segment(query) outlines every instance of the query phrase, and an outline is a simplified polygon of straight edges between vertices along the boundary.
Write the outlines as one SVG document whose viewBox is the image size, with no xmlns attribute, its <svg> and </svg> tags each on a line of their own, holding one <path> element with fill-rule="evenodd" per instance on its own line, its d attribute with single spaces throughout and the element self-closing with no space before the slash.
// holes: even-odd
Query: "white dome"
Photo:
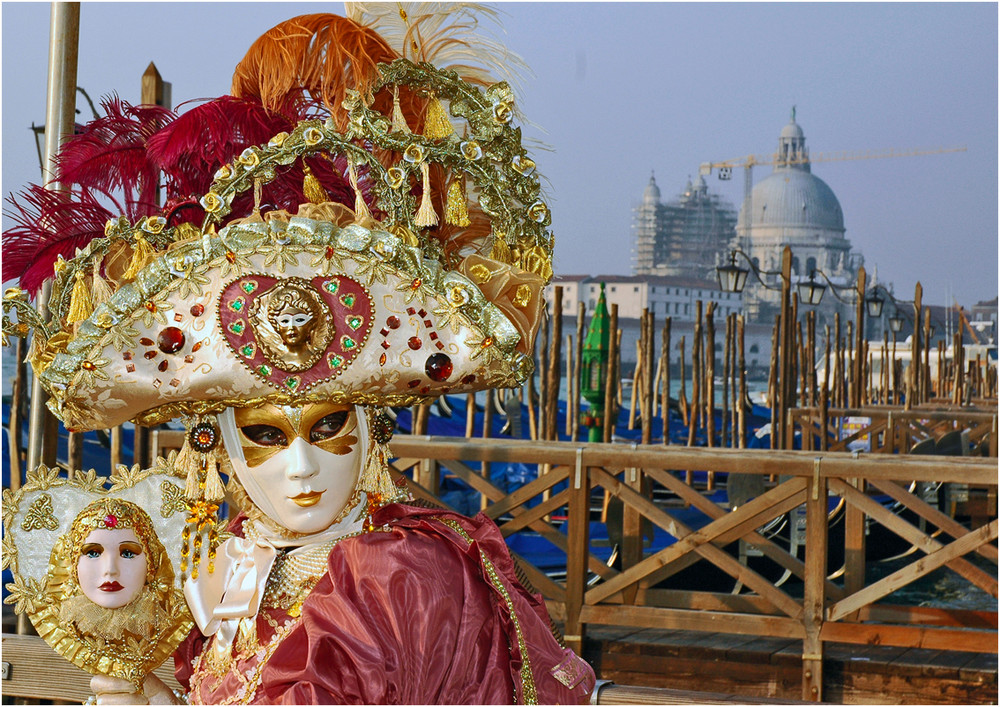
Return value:
<svg viewBox="0 0 1000 707">
<path fill-rule="evenodd" d="M 799 125 L 793 121 L 787 124 L 781 129 L 780 138 L 804 139 L 804 135 L 803 131 Z"/>
<path fill-rule="evenodd" d="M 753 187 L 751 200 L 753 215 L 750 225 L 753 229 L 761 226 L 804 227 L 838 231 L 842 234 L 844 230 L 843 216 L 840 204 L 832 190 L 824 181 L 810 173 L 799 169 L 779 169 Z M 745 214 L 741 208 L 738 224 L 743 227 L 746 223 Z"/>
</svg>

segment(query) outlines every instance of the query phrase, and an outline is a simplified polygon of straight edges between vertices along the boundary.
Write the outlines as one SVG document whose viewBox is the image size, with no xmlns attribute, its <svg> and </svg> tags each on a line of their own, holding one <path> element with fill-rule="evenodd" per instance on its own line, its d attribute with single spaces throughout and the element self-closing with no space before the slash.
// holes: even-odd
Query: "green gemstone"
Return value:
<svg viewBox="0 0 1000 707">
<path fill-rule="evenodd" d="M 343 357 L 334 354 L 328 358 L 328 362 L 331 368 L 338 368 L 342 365 L 344 361 Z"/>
<path fill-rule="evenodd" d="M 349 337 L 346 336 L 341 339 L 342 346 L 345 350 L 349 350 L 354 348 L 358 345 L 356 341 Z"/>
<path fill-rule="evenodd" d="M 257 369 L 258 373 L 264 376 L 270 376 L 272 370 L 268 365 L 262 364 Z"/>
<path fill-rule="evenodd" d="M 291 377 L 285 380 L 285 385 L 290 389 L 294 389 L 298 386 L 299 382 L 299 377 Z"/>
<path fill-rule="evenodd" d="M 257 287 L 257 283 L 251 281 L 242 283 L 242 288 L 247 294 L 251 294 L 255 291 Z"/>
<path fill-rule="evenodd" d="M 251 345 L 245 345 L 241 350 L 242 354 L 246 357 L 252 357 L 254 354 L 254 347 Z"/>
<path fill-rule="evenodd" d="M 350 327 L 355 330 L 359 329 L 363 323 L 363 318 L 356 316 L 348 318 L 347 322 Z"/>
<path fill-rule="evenodd" d="M 245 325 L 243 321 L 238 321 L 230 325 L 230 331 L 237 334 L 242 334 L 245 328 Z"/>
<path fill-rule="evenodd" d="M 231 302 L 230 307 L 235 311 L 239 311 L 243 309 L 244 303 L 243 301 L 238 299 Z"/>
<path fill-rule="evenodd" d="M 339 280 L 331 280 L 324 285 L 324 287 L 329 293 L 334 294 L 339 290 Z"/>
<path fill-rule="evenodd" d="M 345 294 L 341 299 L 344 305 L 348 307 L 353 307 L 355 303 L 356 299 L 355 295 L 351 294 Z"/>
</svg>

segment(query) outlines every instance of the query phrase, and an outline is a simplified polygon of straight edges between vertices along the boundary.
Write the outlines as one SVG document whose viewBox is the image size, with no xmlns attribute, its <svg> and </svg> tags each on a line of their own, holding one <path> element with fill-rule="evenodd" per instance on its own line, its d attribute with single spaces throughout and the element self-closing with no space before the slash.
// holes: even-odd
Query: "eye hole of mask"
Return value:
<svg viewBox="0 0 1000 707">
<path fill-rule="evenodd" d="M 316 443 L 336 436 L 344 426 L 350 413 L 347 409 L 328 414 L 315 423 L 311 428 L 309 442 Z"/>
<path fill-rule="evenodd" d="M 313 318 L 310 314 L 299 313 L 295 315 L 285 314 L 279 315 L 277 318 L 278 325 L 283 327 L 294 326 L 302 326 L 307 323 Z"/>
<path fill-rule="evenodd" d="M 246 438 L 257 445 L 266 446 L 279 446 L 283 447 L 288 445 L 288 441 L 285 432 L 274 426 L 262 424 L 243 426 L 240 430 Z"/>
</svg>

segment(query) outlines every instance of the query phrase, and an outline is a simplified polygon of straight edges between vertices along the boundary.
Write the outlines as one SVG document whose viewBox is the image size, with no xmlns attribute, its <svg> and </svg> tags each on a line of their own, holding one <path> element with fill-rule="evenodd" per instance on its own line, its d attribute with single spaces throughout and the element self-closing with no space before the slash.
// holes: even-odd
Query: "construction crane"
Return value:
<svg viewBox="0 0 1000 707">
<path fill-rule="evenodd" d="M 731 180 L 733 167 L 744 167 L 744 175 L 743 212 L 749 226 L 749 218 L 752 213 L 752 170 L 755 165 L 764 165 L 785 164 L 790 166 L 823 162 L 894 158 L 960 152 L 966 151 L 965 145 L 956 147 L 918 148 L 903 150 L 890 149 L 878 150 L 823 152 L 812 155 L 795 156 L 781 155 L 777 152 L 766 155 L 754 155 L 718 162 L 705 162 L 700 165 L 699 174 L 703 176 L 710 176 L 713 170 L 718 170 L 718 179 L 723 180 Z"/>
</svg>

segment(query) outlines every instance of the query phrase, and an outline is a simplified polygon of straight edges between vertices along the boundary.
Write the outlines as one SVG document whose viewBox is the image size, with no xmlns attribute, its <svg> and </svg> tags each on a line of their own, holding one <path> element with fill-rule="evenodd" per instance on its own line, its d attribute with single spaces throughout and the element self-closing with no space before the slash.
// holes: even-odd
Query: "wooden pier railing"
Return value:
<svg viewBox="0 0 1000 707">
<path fill-rule="evenodd" d="M 966 454 L 994 457 L 998 457 L 997 422 L 997 410 L 972 410 L 965 408 L 904 409 L 896 407 L 871 406 L 858 409 L 807 407 L 789 410 L 789 431 L 802 433 L 802 449 L 830 451 L 849 451 L 852 445 L 863 442 L 870 452 L 892 454 L 909 452 L 922 442 L 929 440 L 939 441 L 947 435 L 959 435 Z M 957 443 L 954 454 L 961 457 Z M 855 423 L 850 429 L 844 426 L 849 423 Z M 856 420 L 866 420 L 863 424 L 856 424 Z"/>
<path fill-rule="evenodd" d="M 393 439 L 394 467 L 416 496 L 436 503 L 444 474 L 455 475 L 484 496 L 486 514 L 495 520 L 509 542 L 520 532 L 547 539 L 563 558 L 561 571 L 533 566 L 523 556 L 517 557 L 531 583 L 543 594 L 555 619 L 564 622 L 566 645 L 580 651 L 587 625 L 629 626 L 792 638 L 802 641 L 802 698 L 821 701 L 824 644 L 829 642 L 927 648 L 945 651 L 997 652 L 997 613 L 893 604 L 889 595 L 945 566 L 993 598 L 997 597 L 996 461 L 991 459 L 804 451 L 742 450 L 398 436 Z M 909 489 L 943 482 L 963 483 L 992 489 L 992 519 L 971 531 Z M 865 544 L 873 522 L 911 549 L 912 561 L 877 581 L 866 581 Z M 620 561 L 612 566 L 599 556 L 590 537 L 592 513 L 599 512 L 599 488 L 622 503 Z M 759 494 L 730 509 L 716 502 L 698 482 L 706 471 L 734 473 L 758 482 Z M 470 463 L 534 463 L 551 471 L 509 494 L 491 483 Z M 729 577 L 739 591 L 706 590 L 663 583 L 697 564 Z M 766 528 L 787 514 L 805 516 L 804 542 L 790 547 Z M 659 550 L 644 549 L 644 542 L 656 528 L 677 539 Z M 843 568 L 830 568 L 830 557 L 843 557 Z M 699 511 L 704 517 L 698 528 L 689 519 Z M 834 530 L 830 518 L 840 518 Z"/>
</svg>

